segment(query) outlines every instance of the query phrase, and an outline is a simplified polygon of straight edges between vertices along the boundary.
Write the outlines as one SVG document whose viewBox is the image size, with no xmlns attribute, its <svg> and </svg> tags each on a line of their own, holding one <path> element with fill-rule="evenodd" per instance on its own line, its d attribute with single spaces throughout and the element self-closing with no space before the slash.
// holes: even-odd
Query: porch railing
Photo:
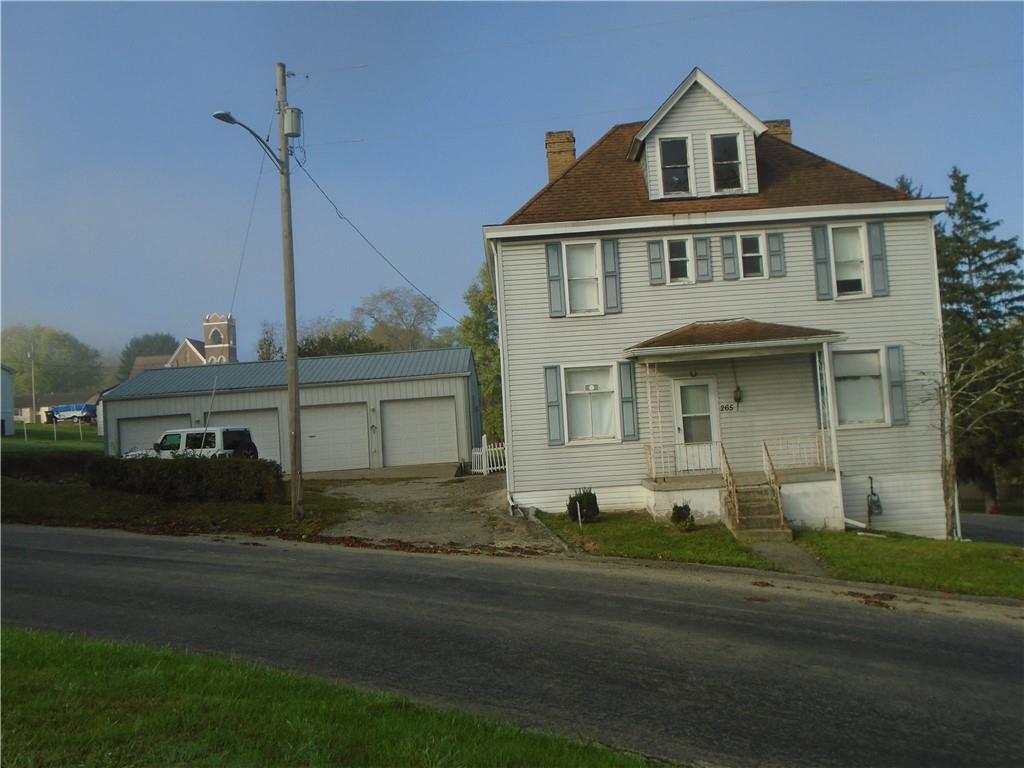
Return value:
<svg viewBox="0 0 1024 768">
<path fill-rule="evenodd" d="M 739 511 L 737 485 L 736 480 L 731 468 L 724 446 L 718 442 L 721 474 L 725 485 L 726 517 L 729 522 L 729 527 L 734 530 L 739 526 Z"/>
<path fill-rule="evenodd" d="M 781 499 L 781 484 L 766 441 L 762 441 L 762 455 L 764 472 L 768 480 L 775 506 L 778 511 L 780 524 L 785 525 Z"/>
<path fill-rule="evenodd" d="M 706 472 L 720 469 L 721 442 L 715 441 L 703 443 L 675 444 L 673 448 L 677 473 L 696 472 Z"/>
<path fill-rule="evenodd" d="M 483 435 L 481 448 L 473 448 L 471 452 L 472 473 L 487 475 L 492 472 L 502 471 L 506 469 L 506 455 L 504 443 L 498 443 L 488 444 L 487 435 Z"/>
<path fill-rule="evenodd" d="M 804 468 L 818 468 L 826 470 L 832 467 L 831 444 L 826 431 L 808 433 L 784 435 L 767 438 L 764 442 L 765 450 L 769 452 L 775 467 L 781 469 Z"/>
</svg>

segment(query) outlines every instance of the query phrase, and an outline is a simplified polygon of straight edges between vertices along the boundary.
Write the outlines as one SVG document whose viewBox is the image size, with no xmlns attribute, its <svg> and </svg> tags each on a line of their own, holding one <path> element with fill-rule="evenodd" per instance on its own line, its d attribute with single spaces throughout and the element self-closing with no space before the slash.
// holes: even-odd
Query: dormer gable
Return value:
<svg viewBox="0 0 1024 768">
<path fill-rule="evenodd" d="M 695 68 L 636 134 L 630 146 L 629 160 L 640 161 L 650 200 L 706 197 L 757 193 L 759 189 L 755 140 L 769 128 L 698 68 Z"/>
</svg>

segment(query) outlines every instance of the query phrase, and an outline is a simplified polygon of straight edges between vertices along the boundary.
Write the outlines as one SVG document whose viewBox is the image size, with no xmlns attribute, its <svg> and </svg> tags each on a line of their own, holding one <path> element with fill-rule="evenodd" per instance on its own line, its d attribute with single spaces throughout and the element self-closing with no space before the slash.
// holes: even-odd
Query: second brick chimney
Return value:
<svg viewBox="0 0 1024 768">
<path fill-rule="evenodd" d="M 548 168 L 549 182 L 553 180 L 564 172 L 576 159 L 574 135 L 572 131 L 552 131 L 546 133 L 545 142 Z"/>
<path fill-rule="evenodd" d="M 792 129 L 789 119 L 780 119 L 778 120 L 769 120 L 765 121 L 768 134 L 784 141 L 788 143 L 792 143 Z"/>
</svg>

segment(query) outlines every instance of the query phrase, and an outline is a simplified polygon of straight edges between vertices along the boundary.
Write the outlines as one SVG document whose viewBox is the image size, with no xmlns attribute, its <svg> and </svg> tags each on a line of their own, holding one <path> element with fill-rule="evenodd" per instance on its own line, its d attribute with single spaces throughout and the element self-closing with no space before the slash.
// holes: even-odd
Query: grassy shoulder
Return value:
<svg viewBox="0 0 1024 768">
<path fill-rule="evenodd" d="M 3 522 L 99 528 L 117 528 L 132 531 L 160 533 L 190 533 L 241 532 L 259 535 L 279 534 L 314 535 L 342 521 L 354 507 L 355 501 L 325 495 L 327 482 L 305 482 L 306 520 L 297 524 L 291 517 L 289 504 L 225 502 L 167 502 L 153 496 L 93 488 L 83 483 L 49 483 L 21 481 L 4 476 L 0 489 L 0 518 Z"/>
<path fill-rule="evenodd" d="M 2 632 L 3 764 L 12 768 L 53 765 L 96 766 L 260 766 L 467 766 L 642 766 L 642 758 L 558 737 L 531 732 L 464 712 L 423 707 L 395 696 L 357 691 L 311 677 L 298 675 L 244 661 L 5 627 Z"/>
<path fill-rule="evenodd" d="M 97 435 L 96 425 L 83 423 L 79 424 L 65 423 L 55 424 L 28 424 L 18 423 L 14 434 L 0 439 L 0 451 L 7 453 L 17 453 L 80 450 L 89 452 L 102 453 L 104 445 L 103 437 Z"/>
<path fill-rule="evenodd" d="M 769 570 L 777 570 L 773 564 L 757 556 L 748 548 L 736 541 L 725 527 L 720 525 L 698 527 L 688 530 L 666 521 L 656 521 L 645 513 L 602 513 L 596 521 L 584 524 L 583 530 L 566 515 L 540 514 L 537 518 L 565 540 L 591 554 L 754 568 Z"/>
<path fill-rule="evenodd" d="M 797 544 L 824 563 L 835 578 L 903 586 L 956 593 L 1024 598 L 1024 548 L 994 543 L 942 541 L 886 533 L 884 538 L 860 536 L 852 532 L 799 531 L 796 540 Z"/>
</svg>

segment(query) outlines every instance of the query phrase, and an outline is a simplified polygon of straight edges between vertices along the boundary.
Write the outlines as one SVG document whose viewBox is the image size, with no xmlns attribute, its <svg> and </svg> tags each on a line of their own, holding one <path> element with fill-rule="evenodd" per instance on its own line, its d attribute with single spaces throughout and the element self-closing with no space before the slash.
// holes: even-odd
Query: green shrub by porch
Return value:
<svg viewBox="0 0 1024 768">
<path fill-rule="evenodd" d="M 567 513 L 572 521 L 576 522 L 591 523 L 599 517 L 599 508 L 596 495 L 591 488 L 582 488 L 577 490 L 568 498 Z"/>
<path fill-rule="evenodd" d="M 93 487 L 154 495 L 168 501 L 207 500 L 274 502 L 284 499 L 284 486 L 280 464 L 266 460 L 191 458 L 159 459 L 153 458 L 125 459 L 107 457 L 97 459 L 87 466 L 88 483 Z"/>
</svg>

